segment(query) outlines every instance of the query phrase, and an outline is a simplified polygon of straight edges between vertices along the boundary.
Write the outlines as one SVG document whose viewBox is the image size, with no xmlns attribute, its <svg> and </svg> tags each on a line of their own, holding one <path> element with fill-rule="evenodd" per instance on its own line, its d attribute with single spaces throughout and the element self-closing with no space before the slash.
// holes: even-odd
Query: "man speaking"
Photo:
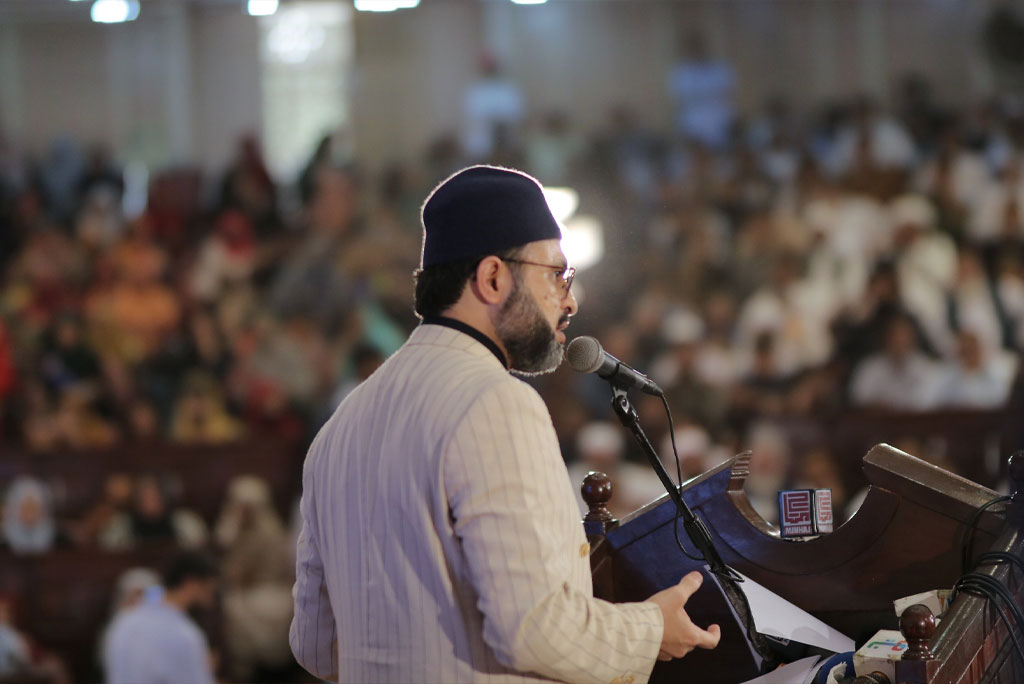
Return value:
<svg viewBox="0 0 1024 684">
<path fill-rule="evenodd" d="M 400 350 L 346 398 L 312 443 L 304 468 L 291 646 L 299 663 L 318 677 L 345 682 L 519 682 L 551 680 L 626 684 L 647 681 L 656 658 L 682 657 L 694 647 L 713 648 L 721 635 L 716 624 L 704 631 L 689 620 L 683 605 L 700 584 L 699 572 L 642 603 L 612 604 L 593 597 L 587 545 L 571 486 L 546 406 L 533 388 L 512 376 L 551 372 L 562 360 L 566 326 L 578 307 L 570 288 L 574 272 L 560 249 L 560 231 L 536 180 L 518 171 L 479 165 L 454 174 L 432 192 L 421 211 L 424 233 L 421 268 L 416 275 L 415 309 L 423 321 Z"/>
</svg>

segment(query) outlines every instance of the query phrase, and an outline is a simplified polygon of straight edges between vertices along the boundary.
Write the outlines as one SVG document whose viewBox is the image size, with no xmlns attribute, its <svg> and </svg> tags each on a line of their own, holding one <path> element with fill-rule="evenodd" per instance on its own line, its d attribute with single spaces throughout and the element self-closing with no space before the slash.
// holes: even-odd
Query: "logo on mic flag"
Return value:
<svg viewBox="0 0 1024 684">
<path fill-rule="evenodd" d="M 830 489 L 822 489 L 816 490 L 806 489 L 804 490 L 784 490 L 779 493 L 780 524 L 782 538 L 808 536 L 833 532 L 833 520 Z"/>
<path fill-rule="evenodd" d="M 816 517 L 815 522 L 817 533 L 820 534 L 831 533 L 833 529 L 832 495 L 830 489 L 819 489 L 814 491 L 815 497 L 815 513 Z"/>
</svg>

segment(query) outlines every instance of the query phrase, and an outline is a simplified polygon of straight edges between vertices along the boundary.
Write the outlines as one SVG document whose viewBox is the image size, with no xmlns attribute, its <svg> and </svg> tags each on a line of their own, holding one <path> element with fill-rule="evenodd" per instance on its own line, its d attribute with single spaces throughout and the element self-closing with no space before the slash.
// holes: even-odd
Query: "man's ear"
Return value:
<svg viewBox="0 0 1024 684">
<path fill-rule="evenodd" d="M 495 256 L 488 256 L 481 260 L 476 270 L 474 279 L 471 284 L 474 292 L 481 302 L 487 305 L 497 305 L 504 301 L 507 295 L 511 282 L 509 270 L 503 267 L 501 259 Z"/>
</svg>

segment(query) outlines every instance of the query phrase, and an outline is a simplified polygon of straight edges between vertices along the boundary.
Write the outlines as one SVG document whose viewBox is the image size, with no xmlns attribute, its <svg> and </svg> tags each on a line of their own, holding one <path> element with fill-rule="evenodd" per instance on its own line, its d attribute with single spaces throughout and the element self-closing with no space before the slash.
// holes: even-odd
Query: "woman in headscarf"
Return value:
<svg viewBox="0 0 1024 684">
<path fill-rule="evenodd" d="M 51 497 L 49 489 L 42 482 L 28 476 L 19 476 L 13 481 L 6 494 L 3 510 L 3 537 L 6 544 L 13 552 L 21 554 L 42 553 L 51 550 L 58 541 L 58 530 L 51 511 Z"/>
</svg>

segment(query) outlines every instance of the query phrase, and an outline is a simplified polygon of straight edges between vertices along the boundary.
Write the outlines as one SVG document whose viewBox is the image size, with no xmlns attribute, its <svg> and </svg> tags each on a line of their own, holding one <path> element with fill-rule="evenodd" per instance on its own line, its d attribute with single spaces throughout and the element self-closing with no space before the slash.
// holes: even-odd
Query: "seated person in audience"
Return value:
<svg viewBox="0 0 1024 684">
<path fill-rule="evenodd" d="M 83 383 L 95 384 L 101 380 L 101 362 L 89 344 L 81 315 L 73 312 L 64 312 L 56 317 L 50 327 L 43 335 L 41 354 L 39 360 L 40 375 L 49 388 L 56 390 L 72 385 Z"/>
<path fill-rule="evenodd" d="M 120 438 L 120 434 L 115 425 L 99 413 L 96 388 L 88 383 L 69 384 L 56 391 L 48 390 L 44 383 L 29 379 L 25 386 L 23 400 L 22 434 L 28 449 L 38 452 L 50 452 L 64 448 L 75 450 L 101 449 L 114 445 Z"/>
<path fill-rule="evenodd" d="M 10 550 L 19 554 L 45 553 L 57 545 L 65 543 L 66 539 L 60 534 L 51 509 L 52 499 L 49 488 L 40 481 L 28 476 L 18 476 L 11 484 L 5 497 L 3 511 L 3 541 Z"/>
<path fill-rule="evenodd" d="M 16 617 L 16 606 L 14 600 L 0 595 L 0 680 L 13 683 L 27 681 L 51 684 L 66 684 L 71 681 L 66 667 L 60 659 L 39 647 L 28 635 L 18 629 Z"/>
<path fill-rule="evenodd" d="M 223 550 L 222 573 L 225 586 L 224 603 L 225 634 L 231 676 L 238 681 L 263 680 L 263 674 L 276 681 L 294 674 L 286 669 L 294 664 L 287 636 L 293 613 L 291 586 L 294 580 L 293 550 L 283 522 L 274 506 L 268 484 L 259 477 L 248 475 L 234 478 L 229 487 L 227 497 L 215 528 L 216 541 Z"/>
<path fill-rule="evenodd" d="M 144 601 L 148 592 L 161 589 L 161 579 L 157 573 L 149 568 L 136 567 L 128 570 L 121 574 L 116 583 L 110 612 L 111 617 L 103 629 L 100 640 L 99 658 L 102 666 L 103 654 L 106 652 L 110 626 L 123 612 L 134 608 Z"/>
<path fill-rule="evenodd" d="M 909 317 L 895 314 L 886 327 L 884 347 L 880 352 L 870 356 L 860 363 L 854 370 L 851 382 L 851 401 L 855 406 L 911 411 L 920 411 L 932 408 L 935 404 L 938 380 L 941 376 L 941 366 L 927 357 L 920 349 L 915 329 Z"/>
<path fill-rule="evenodd" d="M 156 684 L 164 682 L 188 682 L 192 684 L 211 684 L 214 680 L 211 656 L 206 637 L 188 615 L 193 609 L 211 609 L 214 605 L 218 579 L 216 563 L 206 555 L 191 551 L 178 553 L 169 563 L 164 573 L 164 591 L 149 592 L 140 604 L 119 614 L 110 625 L 103 657 L 107 680 L 111 684 Z"/>
<path fill-rule="evenodd" d="M 662 442 L 659 454 L 662 462 L 672 480 L 676 481 L 676 465 L 675 458 L 678 453 L 682 483 L 698 476 L 720 464 L 732 455 L 724 446 L 713 444 L 707 431 L 699 425 L 688 423 L 684 417 L 674 431 L 676 452 L 674 454 L 671 436 L 666 435 Z M 658 497 L 663 492 L 657 492 Z M 661 480 L 657 480 L 659 486 Z"/>
<path fill-rule="evenodd" d="M 999 350 L 987 349 L 978 334 L 968 329 L 959 332 L 957 354 L 955 361 L 947 367 L 937 391 L 937 404 L 944 407 L 971 409 L 994 409 L 1002 407 L 1007 400 L 1017 364 L 1015 357 L 1004 355 Z"/>
<path fill-rule="evenodd" d="M 156 475 L 145 475 L 138 478 L 134 485 L 131 505 L 129 510 L 115 514 L 99 534 L 98 542 L 101 547 L 110 550 L 121 550 L 152 543 L 171 543 L 186 548 L 197 548 L 205 545 L 208 535 L 206 525 L 197 514 L 187 509 L 171 507 L 166 490 Z"/>
<path fill-rule="evenodd" d="M 752 452 L 749 474 L 743 486 L 748 499 L 757 513 L 768 522 L 774 524 L 778 522 L 778 492 L 788 485 L 791 466 L 791 447 L 789 439 L 785 432 L 778 424 L 768 421 L 761 421 L 751 427 L 748 437 L 748 447 Z"/>
<path fill-rule="evenodd" d="M 18 677 L 27 675 L 31 667 L 31 657 L 29 643 L 13 625 L 10 607 L 4 599 L 0 598 L 0 680 L 13 680 Z"/>
<path fill-rule="evenodd" d="M 846 489 L 841 475 L 836 457 L 830 450 L 827 444 L 823 443 L 806 451 L 797 461 L 794 474 L 794 488 L 808 489 L 831 489 L 832 501 L 832 509 L 838 523 L 845 520 L 844 513 L 847 498 Z"/>
<path fill-rule="evenodd" d="M 894 263 L 883 259 L 874 266 L 864 291 L 862 295 L 840 312 L 833 322 L 833 333 L 836 338 L 836 356 L 846 365 L 854 367 L 863 359 L 882 348 L 886 329 L 890 320 L 895 316 L 905 316 L 912 324 L 919 339 L 926 343 L 922 327 L 915 317 L 907 311 L 902 302 Z"/>
<path fill-rule="evenodd" d="M 741 426 L 745 425 L 756 416 L 779 416 L 785 412 L 789 393 L 793 385 L 793 377 L 779 368 L 775 333 L 770 330 L 763 330 L 755 336 L 753 357 L 749 369 L 734 388 L 730 397 L 730 408 L 731 420 Z"/>
<path fill-rule="evenodd" d="M 213 378 L 202 371 L 193 371 L 186 376 L 173 412 L 170 435 L 172 441 L 183 443 L 221 443 L 236 440 L 243 436 L 244 426 L 229 413 L 223 396 Z"/>
<path fill-rule="evenodd" d="M 71 535 L 77 546 L 90 546 L 97 543 L 99 536 L 117 515 L 125 513 L 130 508 L 134 484 L 132 477 L 125 473 L 112 473 L 105 478 L 101 497 L 87 509 L 80 519 L 70 526 Z"/>
</svg>

